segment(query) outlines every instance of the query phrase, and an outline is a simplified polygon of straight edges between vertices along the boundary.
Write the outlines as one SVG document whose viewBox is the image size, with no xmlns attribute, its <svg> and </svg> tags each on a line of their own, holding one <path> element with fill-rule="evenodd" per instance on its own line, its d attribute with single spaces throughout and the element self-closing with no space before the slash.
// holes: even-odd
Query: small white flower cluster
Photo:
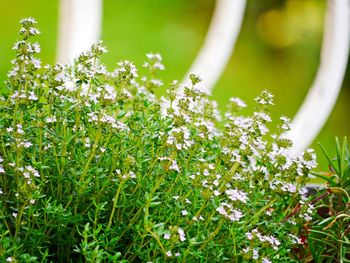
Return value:
<svg viewBox="0 0 350 263">
<path fill-rule="evenodd" d="M 278 250 L 281 243 L 277 238 L 271 235 L 264 235 L 260 233 L 257 229 L 255 229 L 250 232 L 246 232 L 246 238 L 249 240 L 251 245 L 242 249 L 242 251 L 246 258 L 250 258 L 256 261 L 261 262 L 271 262 L 268 258 L 264 256 L 259 254 L 259 251 L 263 251 L 262 252 L 266 251 L 266 248 L 269 247 L 276 251 Z M 259 242 L 261 243 L 261 247 L 252 247 L 257 245 L 258 243 Z"/>
<path fill-rule="evenodd" d="M 166 232 L 163 236 L 164 239 L 169 240 L 172 238 L 173 238 L 181 242 L 187 241 L 186 240 L 186 235 L 184 230 L 180 227 L 169 227 L 169 232 Z"/>
<path fill-rule="evenodd" d="M 312 220 L 312 216 L 314 213 L 315 207 L 311 204 L 307 204 L 307 208 L 305 212 L 304 210 L 304 213 L 299 214 L 299 217 L 306 221 L 310 221 Z"/>
<path fill-rule="evenodd" d="M 248 199 L 247 193 L 246 193 L 243 191 L 235 189 L 228 189 L 230 190 L 226 190 L 225 193 L 230 200 L 235 201 L 240 201 L 246 204 Z"/>
<path fill-rule="evenodd" d="M 137 77 L 138 77 L 137 69 L 133 63 L 127 60 L 123 60 L 125 61 L 118 62 L 117 67 L 112 74 L 113 77 L 120 80 L 126 80 L 130 79 L 131 80 Z"/>
<path fill-rule="evenodd" d="M 262 94 L 255 99 L 258 103 L 258 104 L 263 105 L 273 105 L 273 95 L 269 92 L 265 90 L 261 93 Z"/>
<path fill-rule="evenodd" d="M 291 238 L 291 242 L 295 244 L 303 245 L 304 243 L 301 238 L 293 234 L 289 234 L 287 235 Z"/>
<path fill-rule="evenodd" d="M 228 203 L 222 202 L 218 208 L 216 210 L 217 212 L 227 218 L 231 221 L 238 221 L 243 217 L 243 213 L 239 210 L 238 209 L 234 209 L 232 205 Z"/>
<path fill-rule="evenodd" d="M 239 108 L 243 108 L 247 107 L 246 103 L 242 100 L 240 98 L 232 97 L 229 101 L 235 106 Z"/>
<path fill-rule="evenodd" d="M 120 121 L 116 120 L 116 118 L 107 114 L 103 112 L 91 112 L 86 115 L 89 117 L 88 120 L 89 122 L 94 124 L 98 126 L 103 125 L 107 125 L 112 128 L 121 131 L 128 131 L 129 128 L 128 128 L 126 124 Z"/>
<path fill-rule="evenodd" d="M 41 177 L 40 176 L 39 172 L 31 166 L 29 165 L 30 166 L 20 167 L 19 166 L 18 171 L 22 173 L 23 177 L 24 177 L 27 184 L 29 185 L 33 183 L 33 179 L 36 177 L 37 178 Z"/>
<path fill-rule="evenodd" d="M 129 179 L 135 179 L 136 178 L 136 174 L 132 171 L 127 172 L 129 173 L 123 175 L 122 177 L 124 180 Z"/>
<path fill-rule="evenodd" d="M 14 44 L 13 49 L 17 51 L 20 50 L 30 53 L 34 54 L 42 52 L 39 44 L 37 43 L 31 44 L 33 43 L 26 43 L 28 42 L 21 40 L 23 41 L 19 41 Z"/>
<path fill-rule="evenodd" d="M 4 174 L 5 172 L 3 165 L 4 164 L 2 164 L 4 160 L 3 159 L 0 154 L 0 174 Z M 1 187 L 0 189 L 1 191 Z M 1 192 L 2 194 L 2 191 Z"/>
<path fill-rule="evenodd" d="M 260 233 L 257 229 L 255 229 L 250 232 L 247 232 L 246 235 L 247 239 L 251 241 L 252 240 L 255 238 L 256 238 L 262 243 L 269 243 L 270 246 L 275 250 L 277 250 L 281 243 L 278 239 L 271 235 L 264 235 Z"/>
<path fill-rule="evenodd" d="M 6 262 L 15 262 L 15 258 L 11 256 L 6 258 Z"/>
<path fill-rule="evenodd" d="M 180 172 L 180 169 L 176 160 L 173 160 L 169 168 L 171 170 L 178 172 Z"/>
<path fill-rule="evenodd" d="M 169 133 L 167 140 L 167 144 L 170 145 L 175 146 L 177 150 L 188 149 L 195 143 L 191 140 L 190 139 L 190 133 L 189 129 L 185 126 L 180 126 L 182 127 L 177 127 L 171 130 Z"/>
<path fill-rule="evenodd" d="M 153 54 L 155 53 L 148 53 L 146 55 L 149 60 L 148 62 L 145 62 L 143 66 L 146 68 L 149 68 L 159 70 L 164 70 L 165 68 L 163 64 L 162 63 L 162 58 L 160 54 L 159 53 Z"/>
<path fill-rule="evenodd" d="M 174 254 L 170 251 L 168 251 L 165 253 L 167 257 L 172 257 L 173 255 Z M 180 255 L 179 251 L 178 253 L 177 251 L 174 255 L 175 257 L 179 257 Z"/>
<path fill-rule="evenodd" d="M 12 127 L 11 126 L 6 128 L 7 133 L 12 135 L 12 141 L 17 147 L 18 148 L 29 148 L 33 146 L 33 143 L 30 141 L 24 138 L 25 136 L 25 132 L 24 132 L 22 124 L 18 124 L 14 127 L 16 127 L 16 129 Z M 12 143 L 9 143 L 5 144 L 9 146 Z"/>
<path fill-rule="evenodd" d="M 193 84 L 186 88 L 177 82 L 172 83 L 166 97 L 157 99 L 153 91 L 164 83 L 157 78 L 157 72 L 164 69 L 161 56 L 157 54 L 147 54 L 148 61 L 144 65 L 150 73 L 148 77 L 139 77 L 136 67 L 129 61 L 121 61 L 111 73 L 98 59 L 106 50 L 100 42 L 79 56 L 73 65 L 60 65 L 40 67 L 40 63 L 34 56 L 41 50 L 38 45 L 30 43 L 27 38 L 38 33 L 33 27 L 34 19 L 23 20 L 22 40 L 14 46 L 18 55 L 14 61 L 8 84 L 11 89 L 5 100 L 0 100 L 4 117 L 0 119 L 1 140 L 0 177 L 10 177 L 11 187 L 1 185 L 0 197 L 12 195 L 23 199 L 26 204 L 43 204 L 35 196 L 45 196 L 57 185 L 61 185 L 54 192 L 55 200 L 69 200 L 69 204 L 75 202 L 78 213 L 80 201 L 89 201 L 91 193 L 93 202 L 112 200 L 108 205 L 117 206 L 98 210 L 102 222 L 106 219 L 109 230 L 127 234 L 129 230 L 143 235 L 152 231 L 152 235 L 128 248 L 141 247 L 149 250 L 149 254 L 196 262 L 204 258 L 214 262 L 233 256 L 231 243 L 235 242 L 238 258 L 267 263 L 278 257 L 285 259 L 290 258 L 285 246 L 301 244 L 295 225 L 300 225 L 311 219 L 315 207 L 307 203 L 307 191 L 305 184 L 311 170 L 316 166 L 316 156 L 312 150 L 307 150 L 296 158 L 290 158 L 287 153 L 291 143 L 284 133 L 290 129 L 288 117 L 281 117 L 276 133 L 267 139 L 271 122 L 268 106 L 273 104 L 273 96 L 265 90 L 257 99 L 259 109 L 249 117 L 239 115 L 239 110 L 246 107 L 246 103 L 237 98 L 230 99 L 227 111 L 221 116 L 217 106 L 200 87 L 200 78 L 195 75 L 189 76 Z M 9 214 L 12 221 L 21 219 L 20 207 L 14 207 Z M 116 221 L 132 217 L 134 222 L 126 227 L 118 221 L 118 227 L 112 230 Z M 26 187 L 21 193 L 16 193 L 15 184 Z M 131 236 L 132 242 L 139 242 L 139 235 Z M 73 186 L 65 188 L 60 184 L 74 182 Z M 300 213 L 292 213 L 295 207 L 300 207 Z M 164 231 L 164 224 L 174 225 Z M 221 255 L 211 255 L 219 248 Z M 167 222 L 157 225 L 153 222 Z M 86 211 L 90 216 L 89 205 Z M 41 184 L 36 182 L 45 178 Z M 161 226 L 159 231 L 153 229 Z"/>
</svg>

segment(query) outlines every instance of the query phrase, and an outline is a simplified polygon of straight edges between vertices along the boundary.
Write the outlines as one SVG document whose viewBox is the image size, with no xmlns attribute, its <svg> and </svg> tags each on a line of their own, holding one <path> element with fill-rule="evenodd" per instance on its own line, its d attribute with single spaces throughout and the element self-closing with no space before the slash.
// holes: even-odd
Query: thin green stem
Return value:
<svg viewBox="0 0 350 263">
<path fill-rule="evenodd" d="M 119 185 L 117 191 L 113 200 L 113 205 L 111 213 L 109 219 L 107 227 L 107 231 L 109 230 L 112 224 L 113 219 L 115 211 L 119 196 L 123 186 L 124 186 L 125 180 L 122 180 Z"/>
</svg>

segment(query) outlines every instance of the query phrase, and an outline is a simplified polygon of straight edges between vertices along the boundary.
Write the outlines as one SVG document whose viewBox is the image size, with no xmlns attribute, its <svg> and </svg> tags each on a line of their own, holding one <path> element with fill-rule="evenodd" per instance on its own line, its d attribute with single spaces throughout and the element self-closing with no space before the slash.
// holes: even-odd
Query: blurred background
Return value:
<svg viewBox="0 0 350 263">
<path fill-rule="evenodd" d="M 275 96 L 275 106 L 271 113 L 275 119 L 283 114 L 292 118 L 300 106 L 317 72 L 320 56 L 326 0 L 248 0 L 242 27 L 233 55 L 224 73 L 214 89 L 213 98 L 218 101 L 220 108 L 224 109 L 229 98 L 233 96 L 239 97 L 247 102 L 251 111 L 255 106 L 253 100 L 262 89 L 269 89 Z M 166 68 L 160 75 L 165 84 L 175 79 L 181 80 L 193 61 L 203 42 L 215 4 L 215 0 L 104 0 L 102 39 L 109 51 L 102 59 L 111 69 L 120 60 L 127 59 L 133 61 L 140 69 L 147 52 L 158 52 L 162 54 Z M 58 0 L 1 0 L 0 21 L 0 88 L 5 88 L 3 83 L 10 66 L 10 61 L 13 57 L 12 45 L 18 39 L 19 19 L 32 15 L 38 22 L 38 26 L 42 33 L 37 39 L 42 48 L 41 58 L 44 64 L 55 62 L 59 4 Z M 317 144 L 318 140 L 332 153 L 334 153 L 334 137 L 350 136 L 350 124 L 347 118 L 350 114 L 350 70 L 348 66 L 342 89 L 336 105 L 329 119 L 312 146 L 317 151 L 320 165 L 318 169 L 327 170 L 326 162 Z M 167 84 L 159 91 L 159 95 L 164 94 Z"/>
</svg>

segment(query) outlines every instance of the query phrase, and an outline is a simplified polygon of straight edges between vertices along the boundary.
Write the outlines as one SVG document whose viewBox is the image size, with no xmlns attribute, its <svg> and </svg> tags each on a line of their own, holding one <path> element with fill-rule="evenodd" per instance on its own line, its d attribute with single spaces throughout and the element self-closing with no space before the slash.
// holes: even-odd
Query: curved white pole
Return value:
<svg viewBox="0 0 350 263">
<path fill-rule="evenodd" d="M 217 0 L 216 5 L 205 41 L 200 51 L 188 72 L 182 83 L 185 85 L 190 85 L 189 74 L 193 73 L 197 74 L 203 79 L 201 83 L 202 87 L 210 94 L 215 84 L 222 74 L 231 56 L 241 25 L 243 19 L 246 2 L 246 0 Z"/>
<path fill-rule="evenodd" d="M 60 3 L 59 26 L 58 39 L 57 62 L 62 63 L 69 63 L 82 52 L 87 50 L 95 43 L 99 40 L 100 36 L 102 19 L 102 0 L 61 0 Z"/>
<path fill-rule="evenodd" d="M 190 73 L 194 73 L 198 74 L 204 78 L 202 84 L 209 93 L 221 75 L 230 57 L 241 26 L 245 8 L 246 0 L 217 0 L 216 6 L 204 44 L 191 67 L 185 79 L 184 84 L 189 84 L 188 77 Z M 66 63 L 71 61 L 82 52 L 90 48 L 92 44 L 98 41 L 101 27 L 102 4 L 102 0 L 61 0 L 60 9 L 58 46 L 57 61 L 61 63 Z"/>
<path fill-rule="evenodd" d="M 308 93 L 306 98 L 291 124 L 291 130 L 287 135 L 293 142 L 293 146 L 288 154 L 295 156 L 309 146 L 322 128 L 330 114 L 336 101 L 339 92 L 341 87 L 345 72 L 349 53 L 350 33 L 350 0 L 329 0 L 325 24 L 325 29 L 321 57 L 321 62 L 314 82 Z"/>
</svg>

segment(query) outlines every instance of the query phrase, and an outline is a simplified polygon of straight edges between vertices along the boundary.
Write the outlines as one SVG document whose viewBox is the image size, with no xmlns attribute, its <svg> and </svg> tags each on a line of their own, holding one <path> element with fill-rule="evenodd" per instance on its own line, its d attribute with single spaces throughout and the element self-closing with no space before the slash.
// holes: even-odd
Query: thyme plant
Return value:
<svg viewBox="0 0 350 263">
<path fill-rule="evenodd" d="M 20 40 L 13 46 L 16 54 L 6 85 L 7 90 L 0 100 L 0 261 L 15 262 L 262 262 L 287 262 L 299 261 L 292 249 L 302 243 L 301 234 L 303 224 L 310 219 L 313 211 L 307 200 L 305 184 L 310 170 L 316 165 L 314 152 L 309 149 L 295 158 L 288 157 L 287 152 L 292 142 L 283 135 L 289 129 L 288 118 L 281 117 L 277 133 L 271 135 L 268 128 L 270 122 L 269 109 L 273 102 L 273 96 L 265 90 L 256 98 L 257 108 L 251 116 L 243 117 L 238 112 L 247 105 L 238 98 L 232 98 L 225 113 L 219 114 L 216 102 L 201 90 L 199 76 L 191 75 L 192 86 L 183 88 L 183 93 L 176 92 L 182 85 L 175 81 L 168 87 L 167 96 L 157 99 L 153 91 L 163 84 L 157 77 L 157 73 L 164 68 L 160 54 L 148 54 L 144 66 L 150 73 L 139 78 L 136 67 L 129 61 L 121 61 L 111 72 L 98 60 L 106 50 L 101 43 L 92 46 L 91 50 L 80 55 L 72 65 L 42 66 L 37 56 L 40 51 L 39 45 L 30 41 L 39 32 L 32 17 L 21 21 Z M 293 213 L 298 206 L 298 213 Z"/>
</svg>

